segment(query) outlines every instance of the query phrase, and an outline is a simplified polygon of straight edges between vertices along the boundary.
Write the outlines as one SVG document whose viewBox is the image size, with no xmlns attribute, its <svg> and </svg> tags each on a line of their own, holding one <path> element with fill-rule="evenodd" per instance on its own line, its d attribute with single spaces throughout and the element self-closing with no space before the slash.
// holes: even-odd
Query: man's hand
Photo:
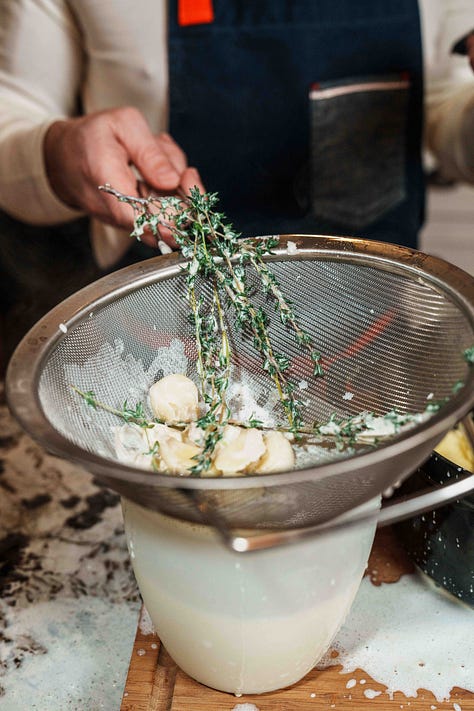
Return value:
<svg viewBox="0 0 474 711">
<path fill-rule="evenodd" d="M 467 37 L 466 42 L 466 46 L 467 52 L 471 66 L 474 72 L 474 33 L 472 33 Z"/>
<path fill-rule="evenodd" d="M 143 180 L 154 194 L 187 193 L 195 185 L 204 191 L 197 169 L 188 167 L 185 154 L 169 135 L 163 133 L 158 136 L 153 135 L 143 115 L 135 108 L 125 107 L 105 111 L 78 118 L 53 123 L 46 134 L 44 144 L 46 172 L 52 189 L 63 202 L 109 224 L 129 230 L 133 228 L 133 215 L 131 208 L 98 189 L 99 184 L 109 183 L 126 195 L 137 195 L 137 177 L 131 166 L 135 166 Z M 144 235 L 143 240 L 155 247 L 157 242 L 152 235 Z M 163 238 L 172 245 L 169 231 L 164 231 Z"/>
</svg>

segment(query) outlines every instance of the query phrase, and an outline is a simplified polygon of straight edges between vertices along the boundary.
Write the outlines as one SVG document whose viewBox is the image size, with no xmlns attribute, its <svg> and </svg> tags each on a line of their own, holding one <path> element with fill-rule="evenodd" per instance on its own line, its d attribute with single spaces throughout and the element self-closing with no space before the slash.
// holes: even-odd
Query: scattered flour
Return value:
<svg viewBox="0 0 474 711">
<path fill-rule="evenodd" d="M 244 373 L 239 373 L 238 378 L 236 374 L 232 373 L 228 391 L 228 402 L 234 418 L 243 422 L 247 421 L 253 417 L 262 422 L 265 426 L 272 427 L 277 423 L 275 417 L 277 410 L 279 413 L 280 402 L 278 394 L 275 388 L 258 386 L 256 382 L 252 380 Z"/>
<path fill-rule="evenodd" d="M 364 690 L 364 696 L 369 699 L 371 699 L 375 698 L 380 695 L 381 695 L 382 691 L 377 691 L 369 688 Z"/>
<path fill-rule="evenodd" d="M 40 397 L 42 405 L 53 425 L 74 442 L 98 454 L 115 459 L 116 455 L 111 428 L 117 424 L 117 417 L 99 409 L 95 410 L 92 417 L 91 408 L 76 394 L 70 388 L 70 383 L 84 391 L 92 390 L 99 401 L 118 407 L 126 400 L 131 407 L 140 401 L 144 403 L 146 414 L 151 417 L 151 410 L 147 404 L 147 396 L 149 388 L 158 378 L 174 373 L 186 373 L 188 363 L 183 342 L 178 339 L 172 339 L 168 346 L 157 348 L 152 362 L 146 367 L 141 360 L 126 352 L 124 342 L 117 338 L 112 343 L 104 343 L 98 351 L 83 363 L 65 362 L 63 366 L 64 372 L 64 391 L 62 396 L 66 402 L 66 413 L 57 407 L 57 403 L 48 390 L 40 387 Z M 91 436 L 91 429 L 93 429 L 93 442 Z"/>
<path fill-rule="evenodd" d="M 289 255 L 294 254 L 296 254 L 298 250 L 297 244 L 296 243 L 292 241 L 288 241 L 287 244 L 287 252 Z"/>
<path fill-rule="evenodd" d="M 15 639 L 24 639 L 27 648 L 33 637 L 40 642 L 32 653 L 26 654 L 20 667 L 9 669 L 8 674 L 0 678 L 0 684 L 4 689 L 4 696 L 0 696 L 0 708 L 4 711 L 18 711 L 22 709 L 54 710 L 63 709 L 115 709 L 120 707 L 121 690 L 126 676 L 136 630 L 136 610 L 127 603 L 114 602 L 91 595 L 84 595 L 77 599 L 61 597 L 47 601 L 36 601 L 26 607 L 15 608 L 15 614 L 8 629 L 9 636 Z M 109 650 L 109 661 L 103 651 Z"/>
<path fill-rule="evenodd" d="M 452 687 L 458 687 L 474 692 L 474 617 L 471 609 L 458 603 L 427 587 L 422 578 L 415 575 L 406 575 L 393 585 L 372 586 L 368 578 L 364 578 L 345 624 L 341 629 L 333 646 L 340 654 L 335 660 L 328 655 L 318 667 L 342 664 L 342 673 L 352 674 L 357 668 L 362 669 L 375 680 L 387 687 L 386 693 L 392 698 L 395 691 L 400 691 L 408 697 L 416 697 L 418 689 L 430 690 L 438 701 L 449 700 Z M 424 663 L 423 667 L 418 663 L 421 658 Z"/>
<path fill-rule="evenodd" d="M 258 707 L 253 704 L 247 703 L 243 703 L 245 704 L 238 704 L 233 707 L 232 711 L 259 711 Z"/>
<path fill-rule="evenodd" d="M 356 679 L 353 678 L 349 680 L 348 681 L 346 684 L 346 688 L 353 688 L 356 684 L 357 683 Z"/>
<path fill-rule="evenodd" d="M 354 396 L 355 395 L 351 392 L 347 391 L 348 392 L 345 392 L 342 398 L 344 400 L 352 400 Z"/>
<path fill-rule="evenodd" d="M 330 449 L 322 446 L 310 444 L 303 447 L 297 446 L 295 448 L 295 455 L 296 459 L 295 468 L 298 469 L 314 466 L 350 456 L 352 452 L 352 449 L 348 447 L 344 450 L 340 450 L 335 447 Z"/>
<path fill-rule="evenodd" d="M 139 624 L 139 628 L 141 633 L 145 636 L 147 636 L 154 633 L 154 627 L 151 619 L 147 609 L 143 607 L 140 615 Z"/>
</svg>

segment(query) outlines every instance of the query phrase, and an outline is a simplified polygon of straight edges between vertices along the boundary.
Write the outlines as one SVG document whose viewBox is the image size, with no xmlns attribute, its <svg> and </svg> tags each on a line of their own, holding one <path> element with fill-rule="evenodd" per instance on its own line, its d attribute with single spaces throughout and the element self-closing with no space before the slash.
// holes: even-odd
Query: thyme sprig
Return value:
<svg viewBox="0 0 474 711">
<path fill-rule="evenodd" d="M 303 330 L 297 321 L 291 301 L 284 297 L 275 276 L 267 267 L 258 251 L 247 251 L 247 242 L 243 242 L 242 249 L 243 260 L 248 258 L 260 276 L 265 293 L 271 293 L 275 300 L 275 309 L 278 313 L 282 324 L 292 326 L 297 344 L 308 350 L 311 359 L 313 363 L 313 376 L 320 376 L 324 375 L 321 363 L 321 353 L 314 348 L 310 334 Z"/>
<path fill-rule="evenodd" d="M 84 391 L 72 384 L 71 388 L 85 400 L 86 404 L 95 409 L 100 409 L 108 412 L 120 418 L 128 423 L 132 423 L 144 428 L 151 428 L 155 424 L 165 424 L 164 421 L 156 419 L 151 420 L 147 417 L 142 402 L 136 404 L 135 408 L 129 407 L 127 400 L 125 400 L 122 409 L 115 408 L 97 399 L 96 395 L 92 390 Z M 178 423 L 175 425 L 177 429 L 183 429 L 188 423 Z"/>
<path fill-rule="evenodd" d="M 226 400 L 233 358 L 230 333 L 224 313 L 229 306 L 234 313 L 236 326 L 244 336 L 250 335 L 254 348 L 260 355 L 262 366 L 274 383 L 289 424 L 289 430 L 296 434 L 303 428 L 302 403 L 296 396 L 296 386 L 288 376 L 290 360 L 275 349 L 269 331 L 270 317 L 262 307 L 255 304 L 247 280 L 247 271 L 251 267 L 259 278 L 264 294 L 274 301 L 274 306 L 282 324 L 293 331 L 297 343 L 309 352 L 315 377 L 323 375 L 320 353 L 315 349 L 310 335 L 299 325 L 291 302 L 284 296 L 276 277 L 265 264 L 264 259 L 280 241 L 273 237 L 256 240 L 239 240 L 240 236 L 222 214 L 216 210 L 218 198 L 216 193 L 201 193 L 197 187 L 192 188 L 188 197 L 138 197 L 124 195 L 109 185 L 99 187 L 132 207 L 134 212 L 134 229 L 131 235 L 139 239 L 148 228 L 158 240 L 160 227 L 165 227 L 171 232 L 186 262 L 183 269 L 186 276 L 186 298 L 190 308 L 190 317 L 194 330 L 197 352 L 197 363 L 201 395 L 208 409 L 197 424 L 205 430 L 204 449 L 190 473 L 197 475 L 210 468 L 212 454 L 223 433 L 224 426 L 231 421 L 231 413 Z M 201 291 L 198 276 L 213 284 L 210 304 Z"/>
<path fill-rule="evenodd" d="M 182 431 L 189 427 L 190 423 L 177 421 L 169 422 L 155 417 L 151 418 L 147 418 L 144 412 L 143 404 L 139 402 L 134 409 L 129 407 L 125 400 L 122 409 L 115 408 L 105 403 L 98 399 L 92 390 L 84 391 L 74 385 L 69 386 L 83 399 L 88 406 L 95 410 L 103 410 L 117 416 L 125 422 L 135 424 L 146 429 L 152 428 L 156 424 L 162 424 L 172 429 Z M 264 431 L 279 431 L 285 433 L 293 433 L 289 427 L 281 426 L 266 425 L 256 418 L 252 416 L 247 422 L 240 421 L 232 417 L 228 419 L 228 424 L 245 429 L 255 428 Z M 315 428 L 305 427 L 298 430 L 297 435 L 312 435 L 316 433 Z M 197 425 L 204 422 L 205 427 L 205 416 L 195 423 Z M 143 412 L 143 416 L 139 415 Z"/>
<path fill-rule="evenodd" d="M 304 427 L 296 433 L 288 427 L 281 426 L 273 427 L 267 426 L 253 416 L 245 423 L 229 418 L 228 423 L 244 428 L 254 428 L 295 434 L 302 446 L 331 441 L 335 443 L 336 449 L 349 451 L 361 443 L 367 445 L 376 446 L 382 441 L 394 437 L 405 425 L 414 425 L 422 421 L 432 411 L 428 405 L 424 414 L 399 413 L 395 409 L 378 416 L 373 412 L 366 411 L 350 416 L 340 416 L 334 413 L 324 422 L 314 422 L 312 427 Z M 122 409 L 114 408 L 98 399 L 92 390 L 84 391 L 72 384 L 72 389 L 83 398 L 86 404 L 96 410 L 102 409 L 128 422 L 144 428 L 148 449 L 144 454 L 151 455 L 152 470 L 159 471 L 160 446 L 158 442 L 150 443 L 148 430 L 158 423 L 183 432 L 189 425 L 189 422 L 177 422 L 169 423 L 157 418 L 148 419 L 142 403 L 138 402 L 135 408 L 130 408 L 125 400 Z M 211 426 L 207 431 L 207 436 L 203 443 L 204 451 L 195 465 L 201 467 L 197 473 L 205 471 L 206 463 L 205 458 L 212 458 L 218 432 L 215 421 L 210 417 Z M 386 431 L 380 431 L 380 424 L 385 422 L 393 425 Z M 194 474 L 193 467 L 189 473 Z"/>
</svg>

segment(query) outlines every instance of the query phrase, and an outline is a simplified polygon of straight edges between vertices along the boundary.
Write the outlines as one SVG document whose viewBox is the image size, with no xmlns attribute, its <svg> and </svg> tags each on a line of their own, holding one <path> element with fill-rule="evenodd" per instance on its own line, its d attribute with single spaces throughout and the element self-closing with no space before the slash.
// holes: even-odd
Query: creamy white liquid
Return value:
<svg viewBox="0 0 474 711">
<path fill-rule="evenodd" d="M 233 554 L 223 546 L 212 529 L 175 520 L 124 501 L 123 506 L 126 531 L 135 574 L 145 603 L 157 632 L 170 654 L 183 670 L 198 681 L 219 690 L 235 693 L 262 693 L 287 686 L 302 678 L 320 659 L 344 620 L 357 591 L 365 568 L 374 533 L 372 525 L 254 554 Z"/>
</svg>

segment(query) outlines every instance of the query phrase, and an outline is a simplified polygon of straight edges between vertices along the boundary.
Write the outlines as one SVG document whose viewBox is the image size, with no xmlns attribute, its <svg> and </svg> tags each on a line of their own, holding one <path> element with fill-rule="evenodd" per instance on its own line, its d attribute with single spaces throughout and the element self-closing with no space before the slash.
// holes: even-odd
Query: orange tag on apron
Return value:
<svg viewBox="0 0 474 711">
<path fill-rule="evenodd" d="M 180 26 L 184 26 L 213 23 L 214 19 L 213 3 L 212 0 L 178 0 L 178 23 Z"/>
</svg>

